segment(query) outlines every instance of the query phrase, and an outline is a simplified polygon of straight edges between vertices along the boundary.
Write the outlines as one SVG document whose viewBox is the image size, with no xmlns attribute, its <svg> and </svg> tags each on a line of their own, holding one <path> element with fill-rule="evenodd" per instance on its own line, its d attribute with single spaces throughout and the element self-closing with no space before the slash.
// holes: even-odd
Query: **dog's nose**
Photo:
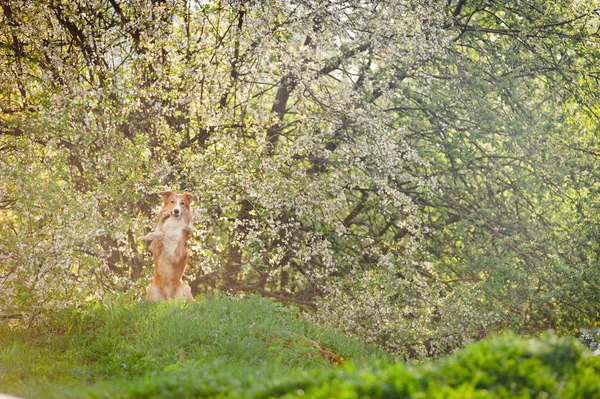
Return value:
<svg viewBox="0 0 600 399">
<path fill-rule="evenodd" d="M 180 213 L 180 209 L 177 209 L 177 208 L 173 210 L 174 214 L 176 214 L 176 215 Z"/>
</svg>

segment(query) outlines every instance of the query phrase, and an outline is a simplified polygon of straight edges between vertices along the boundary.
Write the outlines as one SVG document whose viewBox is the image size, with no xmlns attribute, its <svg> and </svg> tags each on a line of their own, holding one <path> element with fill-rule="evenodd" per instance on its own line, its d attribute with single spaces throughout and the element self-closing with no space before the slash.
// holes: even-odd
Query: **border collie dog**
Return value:
<svg viewBox="0 0 600 399">
<path fill-rule="evenodd" d="M 187 266 L 189 254 L 188 240 L 193 231 L 193 224 L 190 204 L 196 200 L 196 195 L 189 193 L 178 194 L 173 191 L 164 191 L 160 193 L 164 203 L 158 215 L 158 220 L 154 231 L 144 235 L 143 240 L 151 242 L 150 247 L 153 256 L 154 266 L 154 278 L 151 284 L 147 287 L 146 297 L 149 302 L 165 301 L 173 298 L 177 299 L 192 300 L 192 296 L 190 286 L 182 281 L 182 277 Z"/>
</svg>

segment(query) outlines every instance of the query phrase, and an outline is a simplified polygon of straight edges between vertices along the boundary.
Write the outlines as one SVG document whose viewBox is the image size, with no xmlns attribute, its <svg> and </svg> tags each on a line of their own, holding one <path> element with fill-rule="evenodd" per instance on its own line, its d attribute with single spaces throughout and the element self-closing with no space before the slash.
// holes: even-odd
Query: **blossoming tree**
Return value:
<svg viewBox="0 0 600 399">
<path fill-rule="evenodd" d="M 572 295 L 585 282 L 597 282 L 597 229 L 588 227 L 597 194 L 597 153 L 589 139 L 595 123 L 593 70 L 585 55 L 595 54 L 597 15 L 587 3 L 561 1 L 522 5 L 433 0 L 224 2 L 83 0 L 67 2 L 8 1 L 2 4 L 0 91 L 0 221 L 0 287 L 3 318 L 21 316 L 32 322 L 51 308 L 107 298 L 124 291 L 142 292 L 150 273 L 150 259 L 140 239 L 149 228 L 159 201 L 155 193 L 165 188 L 191 190 L 199 196 L 188 279 L 195 294 L 219 290 L 234 294 L 253 292 L 304 307 L 314 320 L 325 321 L 410 357 L 440 354 L 504 326 L 530 328 L 590 321 L 594 316 L 594 299 L 579 300 Z M 579 303 L 579 313 L 566 316 Z"/>
</svg>

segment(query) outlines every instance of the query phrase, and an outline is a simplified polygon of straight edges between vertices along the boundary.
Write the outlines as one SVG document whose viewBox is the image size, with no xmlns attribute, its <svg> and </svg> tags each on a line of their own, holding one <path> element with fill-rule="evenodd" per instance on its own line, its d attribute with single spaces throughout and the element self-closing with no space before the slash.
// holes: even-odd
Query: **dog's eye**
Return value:
<svg viewBox="0 0 600 399">
<path fill-rule="evenodd" d="M 169 201 L 173 204 L 176 202 L 173 200 Z"/>
<path fill-rule="evenodd" d="M 185 201 L 184 203 L 182 200 L 181 205 L 185 205 Z"/>
</svg>

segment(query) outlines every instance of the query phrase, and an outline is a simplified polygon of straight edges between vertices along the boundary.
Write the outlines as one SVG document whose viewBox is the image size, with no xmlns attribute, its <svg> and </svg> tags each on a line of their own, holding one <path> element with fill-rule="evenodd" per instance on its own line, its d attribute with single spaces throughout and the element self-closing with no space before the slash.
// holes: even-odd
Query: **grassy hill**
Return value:
<svg viewBox="0 0 600 399">
<path fill-rule="evenodd" d="M 0 391 L 31 398 L 146 398 L 237 397 L 266 398 L 273 397 L 340 398 L 369 397 L 477 398 L 545 397 L 564 398 L 600 398 L 600 358 L 592 356 L 573 339 L 550 337 L 540 340 L 525 340 L 509 336 L 475 344 L 442 361 L 415 365 L 396 364 L 389 354 L 308 322 L 296 311 L 262 298 L 235 300 L 217 297 L 188 304 L 171 303 L 154 305 L 126 300 L 111 306 L 99 305 L 91 309 L 58 311 L 40 327 L 15 330 L 0 326 Z"/>
<path fill-rule="evenodd" d="M 86 310 L 59 310 L 41 326 L 33 329 L 10 331 L 4 326 L 0 331 L 0 392 L 9 392 L 32 398 L 97 396 L 102 397 L 102 392 L 137 397 L 147 390 L 156 390 L 156 397 L 163 397 L 164 392 L 173 390 L 174 383 L 189 376 L 195 380 L 193 389 L 211 393 L 217 393 L 268 375 L 269 379 L 288 375 L 293 371 L 300 371 L 332 369 L 350 360 L 361 363 L 388 356 L 376 347 L 369 347 L 331 331 L 318 328 L 302 318 L 298 312 L 266 299 L 233 300 L 224 298 L 212 298 L 188 304 L 166 303 L 153 305 L 145 302 L 123 301 L 112 306 L 99 306 Z M 88 385 L 93 386 L 85 392 L 81 390 Z"/>
</svg>

